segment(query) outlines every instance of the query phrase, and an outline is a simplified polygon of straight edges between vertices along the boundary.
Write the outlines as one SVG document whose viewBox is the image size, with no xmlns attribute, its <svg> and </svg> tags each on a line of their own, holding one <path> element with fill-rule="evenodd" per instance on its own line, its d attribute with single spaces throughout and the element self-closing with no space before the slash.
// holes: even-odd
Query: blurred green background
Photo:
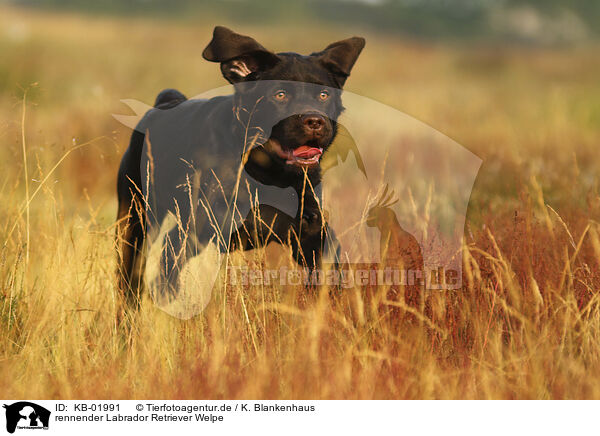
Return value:
<svg viewBox="0 0 600 436">
<path fill-rule="evenodd" d="M 279 22 L 334 23 L 346 26 L 357 26 L 422 38 L 435 38 L 507 40 L 539 44 L 567 44 L 598 37 L 600 25 L 600 2 L 596 0 L 362 0 L 314 0 L 292 1 L 264 0 L 31 0 L 13 0 L 14 4 L 55 9 L 86 11 L 96 13 L 157 16 L 196 21 L 203 23 L 219 17 L 228 21 L 255 24 L 275 21 Z"/>
</svg>

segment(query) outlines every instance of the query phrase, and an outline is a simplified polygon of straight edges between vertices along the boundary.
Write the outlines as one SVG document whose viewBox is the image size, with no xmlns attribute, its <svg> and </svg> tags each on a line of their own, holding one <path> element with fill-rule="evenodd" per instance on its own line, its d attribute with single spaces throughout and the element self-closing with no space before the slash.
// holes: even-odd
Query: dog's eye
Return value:
<svg viewBox="0 0 600 436">
<path fill-rule="evenodd" d="M 328 99 L 330 95 L 328 91 L 324 90 L 322 90 L 319 94 L 319 100 L 324 101 Z"/>
<path fill-rule="evenodd" d="M 274 98 L 279 101 L 284 101 L 287 97 L 287 93 L 283 90 L 279 90 L 274 94 Z"/>
</svg>

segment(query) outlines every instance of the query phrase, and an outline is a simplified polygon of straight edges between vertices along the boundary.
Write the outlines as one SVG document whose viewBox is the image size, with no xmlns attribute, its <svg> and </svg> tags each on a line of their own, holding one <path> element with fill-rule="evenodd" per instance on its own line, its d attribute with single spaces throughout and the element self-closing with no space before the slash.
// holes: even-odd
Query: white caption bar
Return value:
<svg viewBox="0 0 600 436">
<path fill-rule="evenodd" d="M 84 401 L 3 400 L 4 410 L 0 423 L 3 432 L 23 436 L 37 433 L 32 430 L 46 430 L 41 434 L 82 435 L 90 436 L 144 431 L 150 434 L 168 434 L 174 431 L 178 434 L 247 435 L 302 435 L 333 434 L 356 435 L 382 434 L 489 435 L 522 434 L 580 434 L 595 427 L 593 420 L 600 405 L 595 401 L 564 401 L 560 402 L 540 401 L 279 401 L 172 401 L 166 400 Z"/>
</svg>

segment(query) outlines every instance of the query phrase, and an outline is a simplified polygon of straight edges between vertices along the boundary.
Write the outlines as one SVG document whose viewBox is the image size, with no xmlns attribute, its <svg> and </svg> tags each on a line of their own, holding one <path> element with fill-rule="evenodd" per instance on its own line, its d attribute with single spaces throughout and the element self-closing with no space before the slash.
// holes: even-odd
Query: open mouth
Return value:
<svg viewBox="0 0 600 436">
<path fill-rule="evenodd" d="M 286 160 L 286 164 L 311 165 L 317 164 L 323 152 L 323 148 L 313 147 L 304 145 L 297 148 L 292 151 L 290 157 Z"/>
<path fill-rule="evenodd" d="M 318 164 L 323 152 L 323 148 L 307 145 L 303 145 L 292 150 L 284 150 L 278 142 L 273 140 L 269 140 L 270 148 L 289 165 L 310 166 Z"/>
</svg>

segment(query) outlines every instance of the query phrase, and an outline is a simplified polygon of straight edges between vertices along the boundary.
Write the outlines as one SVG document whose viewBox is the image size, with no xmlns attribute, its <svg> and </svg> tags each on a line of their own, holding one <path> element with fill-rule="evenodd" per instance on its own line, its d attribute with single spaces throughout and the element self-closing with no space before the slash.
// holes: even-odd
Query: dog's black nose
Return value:
<svg viewBox="0 0 600 436">
<path fill-rule="evenodd" d="M 325 120 L 322 116 L 314 114 L 310 114 L 308 115 L 304 115 L 303 122 L 307 129 L 316 132 L 322 130 L 325 124 Z"/>
</svg>

